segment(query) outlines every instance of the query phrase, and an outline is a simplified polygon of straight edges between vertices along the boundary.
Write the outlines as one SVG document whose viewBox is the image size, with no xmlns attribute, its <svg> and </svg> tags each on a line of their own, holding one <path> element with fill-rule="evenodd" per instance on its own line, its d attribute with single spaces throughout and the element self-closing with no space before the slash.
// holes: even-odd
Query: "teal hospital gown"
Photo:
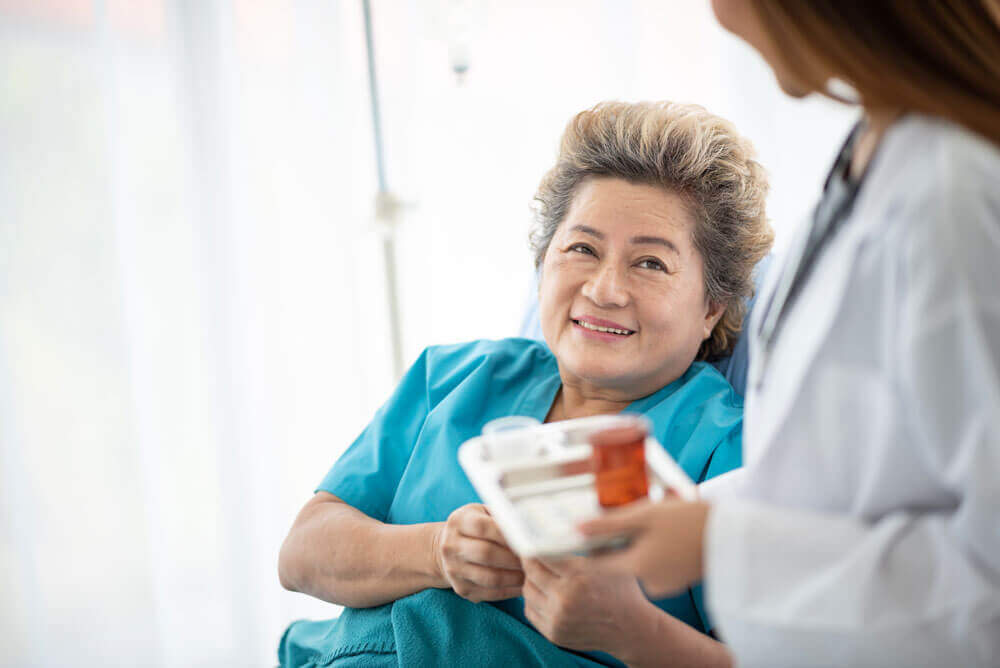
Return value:
<svg viewBox="0 0 1000 668">
<path fill-rule="evenodd" d="M 379 521 L 401 524 L 444 521 L 458 506 L 481 501 L 457 461 L 457 447 L 480 433 L 484 424 L 496 418 L 518 414 L 544 420 L 561 385 L 555 358 L 543 343 L 524 339 L 507 339 L 427 348 L 405 376 L 395 392 L 353 444 L 343 454 L 318 486 Z M 346 609 L 338 620 L 294 622 L 286 631 L 279 647 L 279 658 L 285 666 L 344 666 L 418 664 L 454 665 L 502 663 L 506 665 L 621 665 L 608 654 L 567 652 L 548 643 L 523 616 L 523 598 L 474 605 L 448 590 L 428 590 L 374 609 Z M 713 366 L 696 361 L 682 377 L 651 395 L 633 402 L 625 411 L 645 414 L 651 421 L 657 438 L 693 480 L 702 481 L 741 465 L 742 400 Z M 681 595 L 653 602 L 660 608 L 702 632 L 711 627 L 701 600 L 700 586 Z"/>
</svg>

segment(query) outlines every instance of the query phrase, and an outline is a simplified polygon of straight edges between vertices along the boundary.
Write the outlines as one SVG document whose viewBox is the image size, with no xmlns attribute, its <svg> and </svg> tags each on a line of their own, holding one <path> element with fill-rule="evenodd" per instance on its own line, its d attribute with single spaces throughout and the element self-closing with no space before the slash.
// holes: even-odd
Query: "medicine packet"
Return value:
<svg viewBox="0 0 1000 668">
<path fill-rule="evenodd" d="M 485 426 L 483 435 L 470 439 L 460 446 L 458 454 L 460 464 L 515 553 L 522 557 L 563 557 L 623 545 L 624 536 L 587 538 L 576 529 L 577 525 L 604 512 L 599 504 L 592 465 L 591 435 L 615 427 L 635 417 L 621 414 L 584 418 L 541 424 L 531 418 L 503 418 L 503 424 Z M 650 500 L 660 500 L 669 490 L 682 499 L 694 500 L 697 496 L 696 486 L 651 434 L 644 441 Z"/>
</svg>

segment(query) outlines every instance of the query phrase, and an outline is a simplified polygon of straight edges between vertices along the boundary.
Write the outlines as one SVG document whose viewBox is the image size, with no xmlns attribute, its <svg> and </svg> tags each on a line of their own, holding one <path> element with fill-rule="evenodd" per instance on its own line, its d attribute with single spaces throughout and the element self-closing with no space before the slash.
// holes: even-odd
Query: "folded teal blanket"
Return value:
<svg viewBox="0 0 1000 668">
<path fill-rule="evenodd" d="M 339 619 L 320 621 L 297 621 L 287 629 L 279 645 L 280 666 L 288 668 L 331 666 L 346 668 L 401 666 L 467 665 L 488 666 L 535 666 L 576 668 L 602 665 L 580 655 L 559 649 L 536 631 L 488 603 L 471 603 L 448 590 L 428 589 L 386 605 L 364 609 L 345 608 Z"/>
</svg>

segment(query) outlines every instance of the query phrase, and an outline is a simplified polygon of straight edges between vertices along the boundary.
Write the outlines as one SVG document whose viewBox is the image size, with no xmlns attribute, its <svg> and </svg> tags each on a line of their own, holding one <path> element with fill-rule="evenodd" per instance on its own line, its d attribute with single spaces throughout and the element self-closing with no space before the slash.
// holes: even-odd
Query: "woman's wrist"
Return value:
<svg viewBox="0 0 1000 668">
<path fill-rule="evenodd" d="M 690 532 L 689 569 L 691 582 L 703 580 L 705 571 L 704 562 L 705 553 L 704 546 L 709 515 L 711 511 L 711 504 L 705 501 L 695 501 L 689 507 L 688 512 Z"/>
<path fill-rule="evenodd" d="M 631 668 L 643 668 L 647 666 L 661 666 L 669 660 L 670 665 L 708 667 L 715 666 L 728 668 L 732 666 L 731 656 L 724 645 L 670 615 L 647 601 L 618 644 L 618 652 L 611 651 L 610 653 Z"/>
<path fill-rule="evenodd" d="M 445 588 L 450 587 L 442 574 L 439 560 L 438 537 L 442 523 L 420 523 L 408 525 L 385 524 L 379 527 L 377 536 L 371 547 L 378 552 L 377 561 L 373 560 L 372 565 L 381 562 L 369 576 L 383 583 L 394 581 L 401 583 L 407 583 L 396 598 L 429 588 Z"/>
<path fill-rule="evenodd" d="M 444 574 L 441 550 L 441 543 L 445 522 L 425 523 L 426 531 L 426 537 L 423 542 L 427 549 L 425 557 L 426 569 L 433 583 L 431 587 L 442 589 L 450 588 L 450 584 Z"/>
<path fill-rule="evenodd" d="M 647 665 L 653 665 L 647 660 L 652 648 L 656 648 L 658 644 L 657 638 L 662 635 L 660 618 L 667 615 L 648 600 L 642 599 L 627 616 L 623 625 L 623 632 L 615 638 L 615 646 L 607 648 L 607 652 L 630 667 L 637 667 Z M 662 664 L 662 655 L 659 660 Z"/>
</svg>

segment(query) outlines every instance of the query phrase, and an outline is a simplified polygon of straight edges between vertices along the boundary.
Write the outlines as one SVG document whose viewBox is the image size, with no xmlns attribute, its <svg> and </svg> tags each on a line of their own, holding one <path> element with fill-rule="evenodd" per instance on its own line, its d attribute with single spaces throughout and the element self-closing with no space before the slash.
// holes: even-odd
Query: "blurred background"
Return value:
<svg viewBox="0 0 1000 668">
<path fill-rule="evenodd" d="M 280 633 L 292 619 L 334 617 L 336 607 L 281 590 L 275 573 L 278 548 L 299 507 L 393 387 L 395 373 L 383 242 L 395 240 L 401 359 L 408 365 L 426 345 L 516 335 L 531 293 L 532 269 L 527 243 L 533 189 L 554 158 L 561 129 L 573 114 L 603 99 L 695 101 L 730 119 L 754 141 L 774 184 L 768 206 L 781 248 L 806 212 L 855 112 L 826 101 L 785 99 L 759 56 L 716 26 L 707 0 L 371 0 L 371 14 L 382 121 L 385 183 L 401 204 L 393 226 L 376 217 L 377 169 L 362 0 L 0 0 L 0 664 L 7 666 L 273 666 Z"/>
</svg>

